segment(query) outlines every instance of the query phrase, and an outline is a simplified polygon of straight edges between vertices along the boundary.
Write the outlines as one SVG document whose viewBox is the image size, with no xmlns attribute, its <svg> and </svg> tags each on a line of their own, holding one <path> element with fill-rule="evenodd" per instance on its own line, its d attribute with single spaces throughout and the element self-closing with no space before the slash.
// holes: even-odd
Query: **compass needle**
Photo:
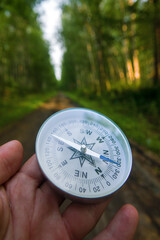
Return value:
<svg viewBox="0 0 160 240">
<path fill-rule="evenodd" d="M 76 150 L 81 151 L 81 146 L 80 145 L 65 139 L 61 137 L 57 136 L 53 134 L 51 134 L 52 136 L 65 143 L 71 147 L 75 148 Z"/>
<path fill-rule="evenodd" d="M 61 137 L 57 136 L 53 134 L 51 134 L 52 136 L 61 141 L 65 143 L 71 147 L 72 147 L 77 150 L 84 153 L 85 154 L 89 155 L 93 157 L 95 157 L 99 159 L 101 159 L 105 161 L 107 161 L 118 165 L 120 164 L 108 158 L 104 157 L 104 156 L 93 151 L 89 149 L 84 145 L 80 145 L 72 142 Z"/>
<path fill-rule="evenodd" d="M 36 142 L 36 153 L 39 165 L 46 176 L 56 189 L 62 192 L 63 195 L 75 200 L 82 201 L 87 203 L 100 201 L 108 197 L 120 188 L 125 182 L 129 176 L 132 165 L 132 153 L 127 139 L 121 129 L 112 121 L 108 118 L 98 113 L 88 109 L 80 108 L 71 108 L 55 113 L 44 122 L 37 135 Z"/>
</svg>

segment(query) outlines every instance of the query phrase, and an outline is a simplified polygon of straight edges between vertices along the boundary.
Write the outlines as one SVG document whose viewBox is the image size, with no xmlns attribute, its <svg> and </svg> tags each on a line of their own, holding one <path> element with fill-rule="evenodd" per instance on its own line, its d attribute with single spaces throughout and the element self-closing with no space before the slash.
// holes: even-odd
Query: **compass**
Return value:
<svg viewBox="0 0 160 240">
<path fill-rule="evenodd" d="M 120 128 L 111 120 L 107 117 L 97 112 L 83 108 L 70 108 L 56 113 L 49 117 L 42 125 L 37 135 L 36 142 L 36 154 L 40 167 L 47 179 L 51 182 L 53 186 L 65 196 L 74 199 L 85 202 L 93 202 L 100 201 L 108 197 L 121 188 L 129 176 L 132 166 L 132 155 L 129 143 L 126 137 Z"/>
</svg>

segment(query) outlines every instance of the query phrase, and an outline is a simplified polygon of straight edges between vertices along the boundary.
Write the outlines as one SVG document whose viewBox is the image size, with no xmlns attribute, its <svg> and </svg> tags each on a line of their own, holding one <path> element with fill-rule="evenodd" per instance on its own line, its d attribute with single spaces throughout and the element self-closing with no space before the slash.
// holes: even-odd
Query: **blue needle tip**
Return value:
<svg viewBox="0 0 160 240">
<path fill-rule="evenodd" d="M 100 159 L 113 163 L 118 165 L 120 164 L 110 159 L 105 157 L 102 155 L 100 155 Z"/>
</svg>

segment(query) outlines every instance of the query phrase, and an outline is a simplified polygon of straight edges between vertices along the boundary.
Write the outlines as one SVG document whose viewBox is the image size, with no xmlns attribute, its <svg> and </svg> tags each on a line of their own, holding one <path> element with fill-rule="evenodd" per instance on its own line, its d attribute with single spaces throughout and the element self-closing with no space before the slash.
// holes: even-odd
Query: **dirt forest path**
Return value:
<svg viewBox="0 0 160 240">
<path fill-rule="evenodd" d="M 160 240 L 160 171 L 160 160 L 157 156 L 150 152 L 146 151 L 135 143 L 130 140 L 133 156 L 133 166 L 131 175 L 129 179 L 123 188 L 115 195 L 108 208 L 105 212 L 95 228 L 85 239 L 86 240 L 91 239 L 106 226 L 109 220 L 113 217 L 116 212 L 122 205 L 126 203 L 130 203 L 134 205 L 137 209 L 140 215 L 140 219 L 138 228 L 135 236 L 135 240 Z M 38 131 L 40 127 L 44 120 L 57 111 L 67 108 L 78 106 L 68 98 L 61 93 L 58 95 L 42 105 L 42 106 L 14 124 L 6 128 L 0 132 L 0 145 L 10 140 L 15 139 L 21 141 L 24 147 L 24 161 L 30 157 L 34 153 L 35 145 L 35 139 Z"/>
</svg>

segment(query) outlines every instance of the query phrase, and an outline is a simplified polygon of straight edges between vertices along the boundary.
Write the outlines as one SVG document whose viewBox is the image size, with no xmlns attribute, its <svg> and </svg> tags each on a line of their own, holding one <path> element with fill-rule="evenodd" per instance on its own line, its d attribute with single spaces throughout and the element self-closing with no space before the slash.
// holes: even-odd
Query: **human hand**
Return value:
<svg viewBox="0 0 160 240">
<path fill-rule="evenodd" d="M 82 239 L 96 224 L 109 202 L 109 200 L 99 204 L 87 204 L 71 203 L 62 215 L 60 212 L 59 207 L 64 200 L 63 197 L 53 190 L 41 172 L 34 154 L 21 168 L 23 156 L 23 149 L 21 144 L 17 141 L 12 141 L 0 147 L 0 240 L 33 240 L 51 240 L 49 239 L 60 240 Z M 121 208 L 106 229 L 94 238 L 94 240 L 129 240 L 133 237 L 138 221 L 138 214 L 135 208 L 128 204 Z"/>
</svg>

